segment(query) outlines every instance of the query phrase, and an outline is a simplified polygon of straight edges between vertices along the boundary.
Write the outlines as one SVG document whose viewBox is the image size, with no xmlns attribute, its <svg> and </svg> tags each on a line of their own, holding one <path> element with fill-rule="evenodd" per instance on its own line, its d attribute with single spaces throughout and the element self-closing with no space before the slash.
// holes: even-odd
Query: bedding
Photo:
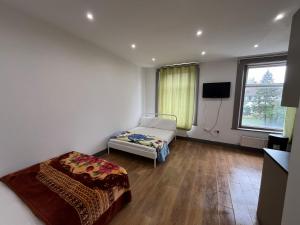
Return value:
<svg viewBox="0 0 300 225">
<path fill-rule="evenodd" d="M 158 161 L 162 162 L 166 160 L 166 158 L 169 154 L 169 150 L 168 143 L 165 141 L 155 136 L 148 135 L 140 133 L 129 131 L 125 131 L 113 137 L 112 138 L 112 139 L 116 139 L 120 141 L 132 143 L 136 144 L 153 148 L 157 151 L 157 157 Z"/>
<path fill-rule="evenodd" d="M 142 117 L 140 120 L 140 126 L 145 127 L 151 128 L 155 128 L 160 129 L 173 131 L 176 130 L 176 121 L 172 120 L 173 119 L 168 119 L 153 117 Z"/>
<path fill-rule="evenodd" d="M 99 158 L 93 156 L 85 155 L 74 151 L 8 175 L 1 178 L 0 180 L 16 193 L 40 220 L 47 225 L 59 225 L 63 224 L 82 225 L 106 225 L 122 207 L 131 200 L 131 195 L 128 177 L 126 170 L 119 166 Z M 28 218 L 30 213 L 23 209 L 22 213 Z M 32 220 L 34 224 L 39 224 L 38 220 Z M 9 199 L 13 199 L 13 195 L 10 195 Z M 6 189 L 0 188 L 0 192 Z M 7 222 L 10 219 L 6 218 Z"/>
<path fill-rule="evenodd" d="M 140 127 L 136 127 L 134 128 L 128 131 L 130 131 L 135 133 L 139 133 L 147 135 L 159 137 L 161 139 L 167 142 L 167 144 L 170 144 L 173 139 L 174 138 L 176 134 L 174 130 L 173 131 L 169 130 L 160 129 L 156 128 Z"/>
<path fill-rule="evenodd" d="M 164 161 L 169 153 L 169 149 L 168 146 L 175 137 L 176 141 L 176 125 L 177 121 L 176 116 L 172 115 L 165 115 L 168 116 L 176 118 L 174 119 L 167 119 L 159 117 L 153 117 L 145 116 L 140 119 L 139 127 L 134 128 L 128 131 L 132 134 L 147 135 L 145 136 L 157 137 L 154 139 L 160 140 L 163 144 L 163 148 L 155 146 L 155 144 L 144 144 L 138 143 L 134 139 L 125 141 L 121 139 L 115 138 L 111 138 L 108 142 L 108 155 L 110 152 L 110 148 L 115 149 L 130 153 L 148 158 L 153 159 L 155 169 L 156 165 L 156 161 Z M 117 136 L 119 133 L 116 134 L 111 136 Z"/>
</svg>

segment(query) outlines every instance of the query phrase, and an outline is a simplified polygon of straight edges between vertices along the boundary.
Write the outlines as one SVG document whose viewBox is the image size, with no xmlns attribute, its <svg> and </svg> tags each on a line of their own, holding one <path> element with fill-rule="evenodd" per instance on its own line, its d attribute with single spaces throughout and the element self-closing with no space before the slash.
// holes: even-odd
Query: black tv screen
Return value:
<svg viewBox="0 0 300 225">
<path fill-rule="evenodd" d="M 229 98 L 230 96 L 230 89 L 231 83 L 229 82 L 219 82 L 217 83 L 204 83 L 203 86 L 203 98 Z"/>
</svg>

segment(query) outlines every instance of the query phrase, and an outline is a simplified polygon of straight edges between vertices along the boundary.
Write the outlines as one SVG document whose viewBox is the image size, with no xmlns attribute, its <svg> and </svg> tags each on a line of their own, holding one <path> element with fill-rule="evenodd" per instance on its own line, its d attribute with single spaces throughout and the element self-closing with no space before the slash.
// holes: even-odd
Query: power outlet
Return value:
<svg viewBox="0 0 300 225">
<path fill-rule="evenodd" d="M 206 132 L 210 132 L 210 129 L 206 128 L 202 129 Z"/>
</svg>

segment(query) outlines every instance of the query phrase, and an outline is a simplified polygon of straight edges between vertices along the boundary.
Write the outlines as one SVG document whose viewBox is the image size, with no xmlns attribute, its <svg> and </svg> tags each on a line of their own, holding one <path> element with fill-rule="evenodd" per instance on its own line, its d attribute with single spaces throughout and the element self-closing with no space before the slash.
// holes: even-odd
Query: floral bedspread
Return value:
<svg viewBox="0 0 300 225">
<path fill-rule="evenodd" d="M 127 172 L 124 168 L 100 158 L 94 156 L 88 155 L 73 151 L 68 154 L 62 156 L 54 160 L 51 161 L 51 165 L 58 170 L 62 170 L 70 176 L 74 178 L 78 179 L 86 185 L 92 188 L 96 186 L 100 187 L 105 190 L 117 186 L 124 188 L 129 188 L 129 185 L 127 176 Z"/>
<path fill-rule="evenodd" d="M 120 166 L 99 158 L 73 151 L 24 169 L 1 178 L 0 180 L 6 184 L 24 201 L 37 217 L 39 217 L 45 224 L 58 225 L 64 224 L 81 225 L 107 225 L 116 213 L 126 204 L 131 201 L 131 195 L 128 177 L 126 170 Z"/>
<path fill-rule="evenodd" d="M 156 149 L 158 156 L 158 161 L 162 162 L 166 160 L 166 158 L 169 154 L 169 148 L 167 142 L 160 139 L 160 138 L 153 136 L 141 134 L 134 133 L 129 131 L 124 131 L 119 134 L 111 138 L 126 142 L 129 142 L 154 148 Z"/>
<path fill-rule="evenodd" d="M 124 168 L 112 163 L 100 158 L 94 156 L 82 154 L 74 151 L 69 154 L 68 157 L 60 159 L 60 164 L 74 174 L 82 174 L 86 173 L 89 174 L 92 179 L 97 180 L 102 180 L 106 178 L 107 176 L 112 174 L 117 175 L 123 175 L 127 174 L 127 172 Z"/>
</svg>

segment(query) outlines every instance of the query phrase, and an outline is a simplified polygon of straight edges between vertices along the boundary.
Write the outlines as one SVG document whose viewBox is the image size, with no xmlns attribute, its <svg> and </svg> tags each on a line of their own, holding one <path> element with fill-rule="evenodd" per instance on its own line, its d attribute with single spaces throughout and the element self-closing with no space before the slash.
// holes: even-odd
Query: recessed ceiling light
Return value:
<svg viewBox="0 0 300 225">
<path fill-rule="evenodd" d="M 275 22 L 280 20 L 284 18 L 285 16 L 285 14 L 283 13 L 281 13 L 277 15 L 274 19 Z"/>
<path fill-rule="evenodd" d="M 254 48 L 258 48 L 259 46 L 260 45 L 256 44 L 255 43 Z"/>
<path fill-rule="evenodd" d="M 155 62 L 156 60 L 156 58 L 152 58 L 152 61 Z"/>
<path fill-rule="evenodd" d="M 206 53 L 207 52 L 203 51 L 202 50 L 201 55 L 206 55 Z"/>
<path fill-rule="evenodd" d="M 136 48 L 136 44 L 131 44 L 131 48 L 134 49 Z"/>
<path fill-rule="evenodd" d="M 94 21 L 94 16 L 91 12 L 87 12 L 86 14 L 86 18 L 90 21 Z"/>
<path fill-rule="evenodd" d="M 198 37 L 202 35 L 203 31 L 202 30 L 198 30 L 196 34 Z"/>
</svg>

